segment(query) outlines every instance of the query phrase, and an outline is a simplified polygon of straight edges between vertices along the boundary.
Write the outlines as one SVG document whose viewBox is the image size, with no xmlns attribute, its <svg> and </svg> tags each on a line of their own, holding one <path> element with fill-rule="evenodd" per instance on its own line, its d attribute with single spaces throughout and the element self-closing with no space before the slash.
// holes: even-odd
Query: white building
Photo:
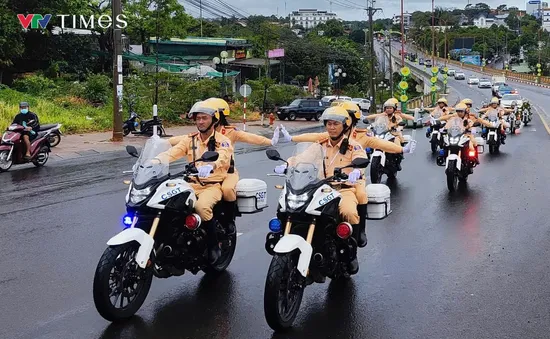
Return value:
<svg viewBox="0 0 550 339">
<path fill-rule="evenodd" d="M 496 15 L 490 14 L 488 15 L 481 15 L 476 18 L 473 20 L 474 26 L 478 27 L 479 28 L 490 28 L 494 23 L 498 26 L 507 26 L 505 22 L 506 17 L 508 16 L 507 14 L 501 15 Z"/>
<path fill-rule="evenodd" d="M 542 14 L 544 8 L 548 8 L 548 3 L 545 2 L 541 2 L 541 0 L 531 0 L 526 3 L 526 14 L 536 16 L 534 17 L 539 18 Z"/>
<path fill-rule="evenodd" d="M 315 27 L 320 24 L 325 23 L 329 20 L 334 19 L 338 19 L 336 14 L 325 11 L 320 11 L 316 9 L 300 9 L 297 11 L 293 11 L 290 15 L 290 20 L 293 25 L 300 25 L 307 29 L 311 29 Z"/>
<path fill-rule="evenodd" d="M 542 11 L 542 28 L 546 31 L 550 31 L 550 8 L 543 8 Z"/>
<path fill-rule="evenodd" d="M 403 13 L 403 17 L 404 27 L 406 28 L 411 26 L 412 22 L 412 14 L 408 13 Z M 396 25 L 401 25 L 401 15 L 399 14 L 400 15 L 395 15 L 393 18 L 393 24 Z"/>
</svg>

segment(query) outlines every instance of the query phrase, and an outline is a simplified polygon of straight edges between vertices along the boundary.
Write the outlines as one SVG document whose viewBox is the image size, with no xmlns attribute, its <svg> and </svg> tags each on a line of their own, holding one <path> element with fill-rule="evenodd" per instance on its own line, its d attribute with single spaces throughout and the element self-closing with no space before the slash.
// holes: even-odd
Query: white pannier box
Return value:
<svg viewBox="0 0 550 339">
<path fill-rule="evenodd" d="M 475 139 L 478 145 L 477 148 L 478 153 L 481 154 L 485 151 L 484 150 L 485 140 L 481 137 L 475 137 Z"/>
<path fill-rule="evenodd" d="M 239 213 L 256 213 L 261 211 L 267 207 L 267 185 L 264 181 L 257 179 L 240 179 L 236 186 L 237 201 Z"/>
<path fill-rule="evenodd" d="M 367 220 L 380 220 L 385 218 L 393 211 L 391 210 L 390 197 L 391 192 L 389 187 L 383 184 L 369 184 L 366 188 L 368 197 L 367 212 Z"/>
</svg>

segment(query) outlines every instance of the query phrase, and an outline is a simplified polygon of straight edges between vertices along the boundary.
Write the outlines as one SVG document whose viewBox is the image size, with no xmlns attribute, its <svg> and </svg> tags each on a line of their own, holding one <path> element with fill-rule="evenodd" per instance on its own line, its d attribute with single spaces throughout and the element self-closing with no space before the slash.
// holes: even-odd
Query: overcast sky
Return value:
<svg viewBox="0 0 550 339">
<path fill-rule="evenodd" d="M 285 16 L 291 11 L 297 10 L 301 8 L 309 8 L 329 11 L 331 7 L 329 0 L 286 0 L 286 12 L 285 9 L 285 0 L 222 0 L 226 3 L 239 9 L 247 14 L 267 15 L 276 14 L 280 16 Z M 344 20 L 366 20 L 366 11 L 362 11 L 355 8 L 351 8 L 342 6 L 333 2 L 331 10 Z M 380 7 L 383 11 L 376 14 L 375 19 L 389 17 L 400 13 L 400 1 L 396 0 L 377 0 L 374 7 Z M 404 11 L 413 12 L 418 10 L 431 11 L 431 1 L 421 0 L 404 0 Z M 435 7 L 454 8 L 463 8 L 468 4 L 467 0 L 452 1 L 448 0 L 442 1 L 435 0 Z M 502 4 L 519 7 L 521 9 L 525 9 L 525 1 L 513 1 L 489 0 L 484 2 L 494 8 Z M 180 0 L 191 15 L 198 17 L 198 9 L 188 5 L 185 0 Z M 366 0 L 351 0 L 352 3 L 359 4 L 366 6 Z M 349 4 L 348 6 L 355 7 L 346 0 L 332 0 L 342 4 Z M 210 3 L 217 3 L 216 0 L 209 0 Z M 472 4 L 480 2 L 472 0 Z"/>
</svg>

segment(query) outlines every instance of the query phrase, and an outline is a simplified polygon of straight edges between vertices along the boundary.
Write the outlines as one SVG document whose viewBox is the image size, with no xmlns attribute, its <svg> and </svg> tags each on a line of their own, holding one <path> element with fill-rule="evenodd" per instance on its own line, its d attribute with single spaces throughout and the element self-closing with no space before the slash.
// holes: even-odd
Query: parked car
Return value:
<svg viewBox="0 0 550 339">
<path fill-rule="evenodd" d="M 454 79 L 457 80 L 465 80 L 465 74 L 462 72 L 456 72 L 454 76 Z"/>
<path fill-rule="evenodd" d="M 430 59 L 426 59 L 428 60 L 425 60 L 425 66 L 428 67 L 432 67 L 432 61 Z"/>
<path fill-rule="evenodd" d="M 278 120 L 284 120 L 288 118 L 290 121 L 294 121 L 297 118 L 304 118 L 309 121 L 313 119 L 319 120 L 326 107 L 321 100 L 313 99 L 296 99 L 291 103 L 287 106 L 281 106 L 277 112 Z"/>
<path fill-rule="evenodd" d="M 470 85 L 475 85 L 479 84 L 479 78 L 475 77 L 469 77 L 467 83 Z"/>
<path fill-rule="evenodd" d="M 370 104 L 370 100 L 362 98 L 354 98 L 351 100 L 355 103 L 357 103 L 360 108 L 363 112 L 369 111 L 371 103 Z"/>
<path fill-rule="evenodd" d="M 492 86 L 491 80 L 483 78 L 479 80 L 478 88 L 491 88 Z"/>
<path fill-rule="evenodd" d="M 505 84 L 503 85 L 501 85 L 496 92 L 496 97 L 501 98 L 505 95 L 508 94 L 518 94 L 518 91 L 509 86 Z"/>
<path fill-rule="evenodd" d="M 456 72 L 456 70 L 452 69 L 448 69 L 447 75 L 450 76 L 454 76 Z"/>
<path fill-rule="evenodd" d="M 518 94 L 506 94 L 502 96 L 501 101 L 501 105 L 505 108 L 510 108 L 513 101 L 514 102 L 515 101 L 517 106 L 520 107 L 523 105 L 523 98 Z"/>
<path fill-rule="evenodd" d="M 321 99 L 321 101 L 326 102 L 331 102 L 335 100 L 339 100 L 352 101 L 352 98 L 347 96 L 340 96 L 332 95 L 330 96 L 326 96 Z"/>
</svg>

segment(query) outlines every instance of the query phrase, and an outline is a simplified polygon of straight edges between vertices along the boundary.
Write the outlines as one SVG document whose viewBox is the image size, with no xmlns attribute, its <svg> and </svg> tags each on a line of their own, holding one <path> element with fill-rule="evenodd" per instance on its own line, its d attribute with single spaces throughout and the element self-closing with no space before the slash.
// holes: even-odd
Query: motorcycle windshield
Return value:
<svg viewBox="0 0 550 339">
<path fill-rule="evenodd" d="M 298 191 L 303 189 L 309 185 L 317 184 L 320 180 L 324 179 L 323 162 L 324 154 L 322 146 L 318 143 L 298 143 L 295 147 L 293 155 L 289 160 L 289 165 L 287 171 L 286 184 L 295 191 Z"/>
<path fill-rule="evenodd" d="M 464 131 L 463 120 L 457 117 L 453 117 L 455 118 L 450 119 L 448 123 L 449 125 L 448 130 L 448 134 L 452 137 L 456 137 L 464 133 Z"/>
<path fill-rule="evenodd" d="M 493 122 L 499 121 L 498 120 L 498 115 L 496 111 L 494 109 L 487 114 L 487 117 L 488 121 Z"/>
<path fill-rule="evenodd" d="M 388 129 L 389 124 L 389 120 L 387 116 L 381 116 L 377 118 L 376 117 L 373 127 L 374 132 L 378 135 L 386 133 Z"/>
<path fill-rule="evenodd" d="M 151 164 L 151 160 L 155 158 L 160 154 L 170 149 L 171 145 L 168 140 L 164 140 L 155 135 L 148 139 L 139 157 L 134 166 L 133 180 L 136 185 L 143 185 L 151 180 L 161 178 L 169 174 L 169 162 L 163 162 L 159 164 Z"/>
</svg>

